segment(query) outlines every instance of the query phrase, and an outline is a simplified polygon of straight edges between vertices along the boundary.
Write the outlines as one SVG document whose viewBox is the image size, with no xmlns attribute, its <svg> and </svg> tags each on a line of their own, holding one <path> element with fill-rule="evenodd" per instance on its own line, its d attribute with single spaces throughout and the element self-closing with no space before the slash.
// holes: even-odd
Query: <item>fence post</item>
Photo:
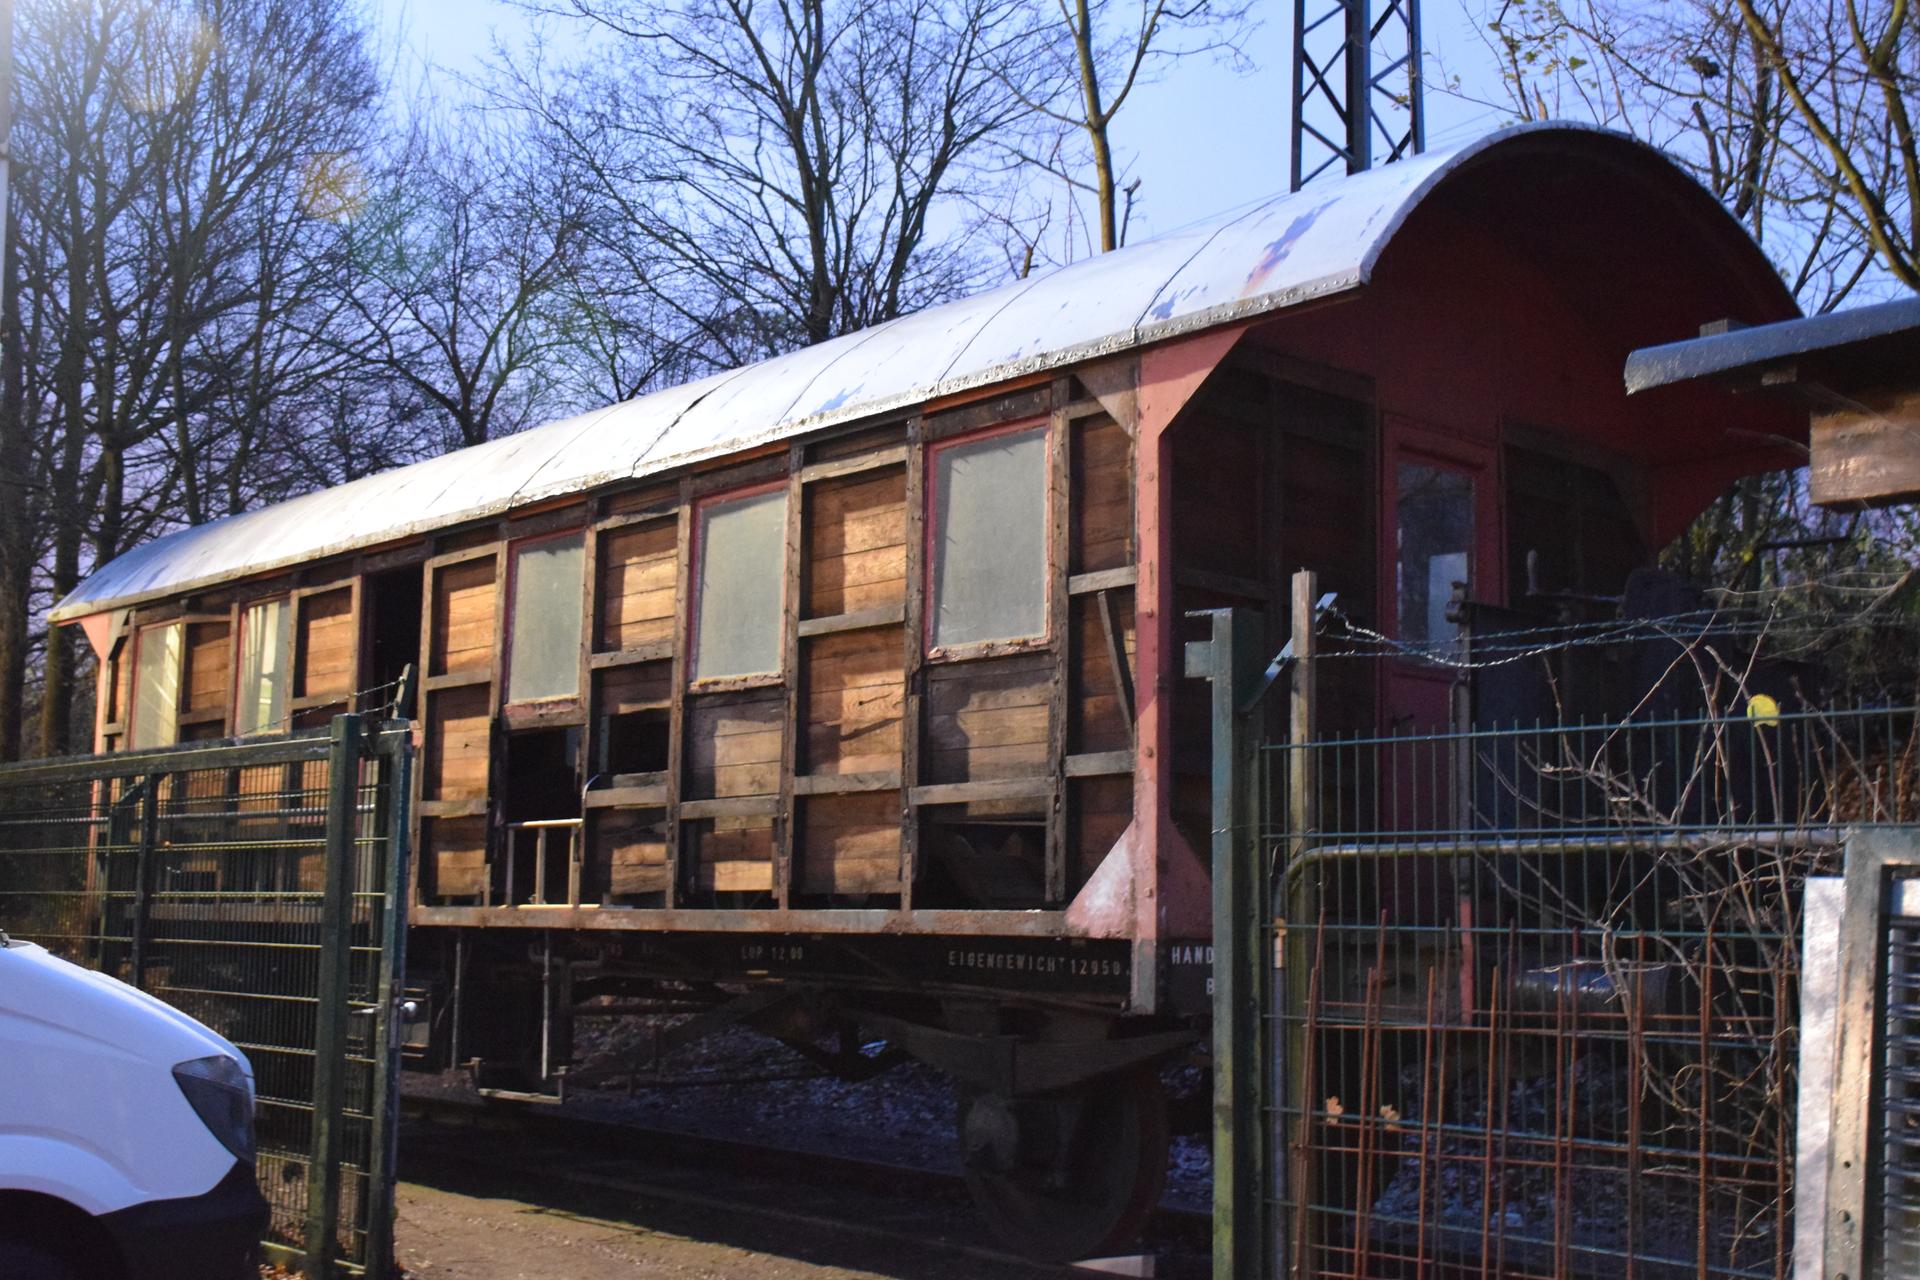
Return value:
<svg viewBox="0 0 1920 1280">
<path fill-rule="evenodd" d="M 1243 702 L 1263 664 L 1261 615 L 1236 608 L 1191 614 L 1211 621 L 1211 639 L 1187 644 L 1185 674 L 1208 679 L 1211 685 L 1212 794 L 1213 1070 L 1213 1191 L 1212 1260 L 1214 1280 L 1245 1280 L 1266 1271 L 1256 1249 L 1263 1239 L 1260 1173 L 1262 1165 L 1261 1024 L 1263 980 L 1259 841 L 1257 837 L 1252 719 Z"/>
<path fill-rule="evenodd" d="M 375 1021 L 373 1095 L 365 1267 L 367 1280 L 385 1280 L 392 1259 L 393 1181 L 397 1151 L 399 1092 L 394 1082 L 401 1032 L 398 985 L 404 978 L 410 879 L 412 727 L 405 721 L 391 721 L 382 726 L 370 758 L 381 768 L 376 829 L 385 857 L 383 884 L 384 899 Z"/>
<path fill-rule="evenodd" d="M 1307 1062 L 1314 1051 L 1301 1016 L 1311 1003 L 1311 937 L 1296 928 L 1319 933 L 1320 923 L 1317 898 L 1311 884 L 1296 881 L 1290 871 L 1307 850 L 1319 822 L 1317 758 L 1309 748 L 1317 729 L 1316 656 L 1320 593 L 1317 572 L 1301 568 L 1291 579 L 1288 692 L 1286 829 L 1281 875 L 1273 882 L 1286 897 L 1276 902 L 1271 886 L 1264 903 L 1280 917 L 1275 924 L 1275 964 L 1281 968 L 1278 1002 L 1294 1016 L 1275 1019 L 1286 1030 L 1286 1043 L 1278 1058 L 1273 1091 L 1283 1117 L 1291 1116 L 1295 1134 L 1305 1134 L 1313 1100 L 1306 1096 Z M 1297 1280 L 1307 1275 L 1305 1262 L 1316 1224 L 1306 1208 L 1312 1193 L 1310 1163 L 1286 1150 L 1286 1119 L 1273 1161 L 1283 1190 L 1296 1207 L 1291 1241 L 1282 1232 L 1275 1241 L 1276 1256 L 1289 1257 L 1284 1269 Z M 1305 1144 L 1296 1140 L 1295 1146 L 1304 1153 Z"/>
<path fill-rule="evenodd" d="M 1886 947 L 1894 873 L 1920 871 L 1920 829 L 1904 828 L 1850 828 L 1844 835 L 1843 902 L 1840 922 L 1838 999 L 1836 1003 L 1826 1200 L 1823 1276 L 1864 1280 L 1880 1272 L 1883 1224 L 1876 1184 L 1881 1175 L 1878 1097 L 1885 1086 L 1879 1075 L 1885 1049 L 1886 989 Z"/>
<path fill-rule="evenodd" d="M 139 817 L 139 831 L 135 862 L 135 883 L 130 925 L 129 962 L 131 985 L 142 991 L 146 990 L 147 941 L 151 912 L 151 898 L 155 876 L 154 857 L 157 847 L 158 795 L 160 777 L 149 773 L 142 778 Z"/>
<path fill-rule="evenodd" d="M 339 1247 L 337 1224 L 341 1187 L 341 1120 L 344 1109 L 352 923 L 362 730 L 361 716 L 349 713 L 333 718 L 328 761 L 324 875 L 316 1007 L 313 1115 L 303 1273 L 311 1280 L 331 1280 Z"/>
</svg>

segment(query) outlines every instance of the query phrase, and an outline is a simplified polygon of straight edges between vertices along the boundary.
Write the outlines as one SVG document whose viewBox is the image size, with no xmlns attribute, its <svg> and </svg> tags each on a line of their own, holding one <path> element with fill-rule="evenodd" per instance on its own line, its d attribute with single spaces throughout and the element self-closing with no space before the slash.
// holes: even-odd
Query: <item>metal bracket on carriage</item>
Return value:
<svg viewBox="0 0 1920 1280">
<path fill-rule="evenodd" d="M 1035 1041 L 1009 1035 L 985 1035 L 954 1032 L 875 1013 L 862 1013 L 861 1026 L 913 1058 L 946 1073 L 965 1084 L 1010 1097 L 1024 1097 L 1067 1089 L 1155 1062 L 1194 1045 L 1198 1034 L 1189 1030 L 1177 1030 L 1109 1040 L 1087 1038 L 1059 1041 Z"/>
<path fill-rule="evenodd" d="M 1244 714 L 1255 707 L 1269 690 L 1295 661 L 1294 642 L 1291 637 L 1270 662 L 1257 680 L 1249 696 L 1243 700 L 1240 709 Z M 1337 592 L 1327 592 L 1320 596 L 1314 607 L 1314 628 L 1317 630 L 1322 621 L 1336 608 Z"/>
</svg>

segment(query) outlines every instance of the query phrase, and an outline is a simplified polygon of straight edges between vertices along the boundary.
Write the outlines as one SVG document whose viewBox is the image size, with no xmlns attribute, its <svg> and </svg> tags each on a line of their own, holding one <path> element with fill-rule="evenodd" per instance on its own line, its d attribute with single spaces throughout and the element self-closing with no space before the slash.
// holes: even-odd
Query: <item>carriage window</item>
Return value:
<svg viewBox="0 0 1920 1280">
<path fill-rule="evenodd" d="M 696 532 L 698 550 L 693 679 L 778 673 L 781 663 L 781 618 L 785 573 L 785 537 L 787 494 L 784 487 L 701 505 Z"/>
<path fill-rule="evenodd" d="M 286 701 L 292 649 L 292 611 L 285 600 L 276 599 L 249 606 L 242 616 L 237 697 L 235 709 L 235 732 L 242 736 L 277 730 L 286 719 Z"/>
<path fill-rule="evenodd" d="M 1048 466 L 1045 426 L 938 447 L 933 456 L 932 604 L 931 641 L 936 648 L 1041 636 L 1046 629 L 1047 507 Z"/>
<path fill-rule="evenodd" d="M 178 737 L 177 718 L 182 667 L 184 627 L 178 622 L 143 628 L 137 638 L 133 719 L 130 732 L 130 747 L 137 749 L 172 745 Z"/>
<path fill-rule="evenodd" d="M 1397 614 L 1399 639 L 1414 643 L 1438 643 L 1454 639 L 1458 629 L 1445 618 L 1455 583 L 1470 581 L 1475 502 L 1473 477 L 1460 470 L 1419 462 L 1402 462 L 1397 469 Z"/>
<path fill-rule="evenodd" d="M 511 618 L 508 657 L 507 702 L 517 702 L 578 696 L 579 690 L 584 580 L 584 535 L 574 534 L 521 544 L 513 550 Z"/>
<path fill-rule="evenodd" d="M 1611 475 L 1603 469 L 1509 445 L 1504 458 L 1509 603 L 1515 607 L 1540 606 L 1585 596 L 1590 604 L 1621 593 L 1629 574 L 1649 560 L 1634 514 Z"/>
</svg>

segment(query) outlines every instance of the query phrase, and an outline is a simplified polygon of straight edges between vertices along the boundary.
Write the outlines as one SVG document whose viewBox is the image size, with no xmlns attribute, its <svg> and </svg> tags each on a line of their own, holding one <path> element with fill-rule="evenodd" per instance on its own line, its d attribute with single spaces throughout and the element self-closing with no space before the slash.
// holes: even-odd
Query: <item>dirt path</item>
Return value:
<svg viewBox="0 0 1920 1280">
<path fill-rule="evenodd" d="M 399 1258 L 417 1280 L 767 1280 L 1031 1280 L 1058 1272 L 992 1257 L 988 1242 L 967 1239 L 966 1217 L 956 1206 L 899 1202 L 876 1197 L 849 1204 L 847 1193 L 737 1178 L 649 1173 L 645 1185 L 635 1185 L 630 1170 L 587 1158 L 561 1178 L 517 1165 L 509 1153 L 479 1135 L 410 1146 L 404 1155 L 397 1235 Z"/>
</svg>

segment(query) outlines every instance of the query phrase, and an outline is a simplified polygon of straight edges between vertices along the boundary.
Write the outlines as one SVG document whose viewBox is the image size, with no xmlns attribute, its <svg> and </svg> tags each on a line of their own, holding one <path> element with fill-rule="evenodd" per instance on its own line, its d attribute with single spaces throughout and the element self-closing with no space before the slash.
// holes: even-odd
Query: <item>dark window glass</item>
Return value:
<svg viewBox="0 0 1920 1280">
<path fill-rule="evenodd" d="M 1462 471 L 1422 462 L 1402 462 L 1397 469 L 1397 622 L 1399 639 L 1414 643 L 1437 643 L 1454 639 L 1458 629 L 1445 618 L 1456 583 L 1471 582 L 1474 511 L 1474 480 Z"/>
</svg>

